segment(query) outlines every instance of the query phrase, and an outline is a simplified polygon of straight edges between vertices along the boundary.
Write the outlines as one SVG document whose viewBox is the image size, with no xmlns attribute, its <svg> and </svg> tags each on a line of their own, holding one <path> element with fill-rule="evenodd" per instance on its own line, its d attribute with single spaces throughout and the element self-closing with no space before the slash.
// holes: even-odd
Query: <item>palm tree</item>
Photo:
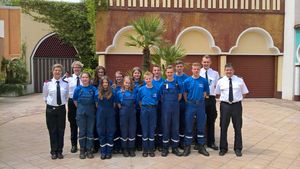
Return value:
<svg viewBox="0 0 300 169">
<path fill-rule="evenodd" d="M 172 45 L 167 43 L 163 45 L 162 45 L 158 48 L 155 49 L 155 54 L 152 55 L 152 60 L 151 58 L 152 64 L 159 65 L 163 66 L 162 67 L 163 72 L 164 72 L 166 67 L 169 65 L 175 64 L 177 60 L 182 60 L 186 55 L 185 56 L 185 52 L 180 46 Z M 163 64 L 162 62 L 163 60 Z"/>
<path fill-rule="evenodd" d="M 151 56 L 150 49 L 154 46 L 159 46 L 159 45 L 162 41 L 162 35 L 165 31 L 164 25 L 162 20 L 160 18 L 156 17 L 142 17 L 135 20 L 132 24 L 132 25 L 137 34 L 138 35 L 131 35 L 127 36 L 130 42 L 126 42 L 127 47 L 128 46 L 132 46 L 140 48 L 144 49 L 143 50 L 143 70 L 145 71 L 150 70 L 150 54 Z"/>
</svg>

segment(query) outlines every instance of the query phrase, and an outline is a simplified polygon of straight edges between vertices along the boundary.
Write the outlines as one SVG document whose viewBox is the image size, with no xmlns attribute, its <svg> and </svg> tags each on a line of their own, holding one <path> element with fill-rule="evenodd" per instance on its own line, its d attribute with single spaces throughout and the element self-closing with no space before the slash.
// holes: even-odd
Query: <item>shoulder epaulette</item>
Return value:
<svg viewBox="0 0 300 169">
<path fill-rule="evenodd" d="M 44 83 L 46 83 L 51 82 L 51 78 L 50 80 L 45 80 Z"/>
</svg>

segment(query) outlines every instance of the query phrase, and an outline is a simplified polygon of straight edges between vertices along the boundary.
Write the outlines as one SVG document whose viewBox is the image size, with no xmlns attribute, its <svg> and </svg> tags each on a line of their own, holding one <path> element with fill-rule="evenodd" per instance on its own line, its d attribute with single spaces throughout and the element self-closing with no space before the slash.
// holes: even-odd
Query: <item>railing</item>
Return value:
<svg viewBox="0 0 300 169">
<path fill-rule="evenodd" d="M 109 0 L 108 3 L 109 9 L 114 10 L 138 10 L 147 11 L 151 10 L 158 11 L 156 10 L 169 11 L 185 11 L 214 12 L 218 11 L 231 12 L 263 12 L 280 13 L 284 13 L 284 6 L 285 0 Z"/>
</svg>

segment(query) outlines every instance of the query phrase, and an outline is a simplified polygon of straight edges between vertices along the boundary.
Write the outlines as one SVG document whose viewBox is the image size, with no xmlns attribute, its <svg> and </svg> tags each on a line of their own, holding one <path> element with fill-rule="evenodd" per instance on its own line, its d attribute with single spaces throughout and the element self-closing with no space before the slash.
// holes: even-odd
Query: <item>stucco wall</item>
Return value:
<svg viewBox="0 0 300 169">
<path fill-rule="evenodd" d="M 34 91 L 33 88 L 33 81 L 34 79 L 33 74 L 32 55 L 36 46 L 42 38 L 51 32 L 51 31 L 48 25 L 34 21 L 32 17 L 26 14 L 22 13 L 21 16 L 21 38 L 22 44 L 25 43 L 26 45 L 26 57 L 27 69 L 29 73 L 29 81 L 30 85 L 26 88 L 28 88 L 28 92 L 31 93 Z"/>
</svg>

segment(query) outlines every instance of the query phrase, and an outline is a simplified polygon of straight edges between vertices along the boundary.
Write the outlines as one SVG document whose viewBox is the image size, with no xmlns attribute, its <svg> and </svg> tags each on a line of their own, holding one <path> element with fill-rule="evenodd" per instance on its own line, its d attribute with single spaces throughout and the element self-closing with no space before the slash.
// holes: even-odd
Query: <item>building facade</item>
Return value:
<svg viewBox="0 0 300 169">
<path fill-rule="evenodd" d="M 164 38 L 174 44 L 182 46 L 187 55 L 184 61 L 188 63 L 195 62 L 200 62 L 202 56 L 207 54 L 212 56 L 213 60 L 213 67 L 223 75 L 224 65 L 229 62 L 233 63 L 237 75 L 241 76 L 246 82 L 250 91 L 249 97 L 282 98 L 282 72 L 283 65 L 285 4 L 285 0 L 109 0 L 109 9 L 106 11 L 100 11 L 97 13 L 96 46 L 97 53 L 99 56 L 99 64 L 105 65 L 108 71 L 108 75 L 112 76 L 116 70 L 127 71 L 134 66 L 140 66 L 142 59 L 141 55 L 142 51 L 141 49 L 126 46 L 124 42 L 128 41 L 126 35 L 135 33 L 130 23 L 135 19 L 142 16 L 158 16 L 163 20 L 166 28 L 166 32 Z"/>
</svg>

